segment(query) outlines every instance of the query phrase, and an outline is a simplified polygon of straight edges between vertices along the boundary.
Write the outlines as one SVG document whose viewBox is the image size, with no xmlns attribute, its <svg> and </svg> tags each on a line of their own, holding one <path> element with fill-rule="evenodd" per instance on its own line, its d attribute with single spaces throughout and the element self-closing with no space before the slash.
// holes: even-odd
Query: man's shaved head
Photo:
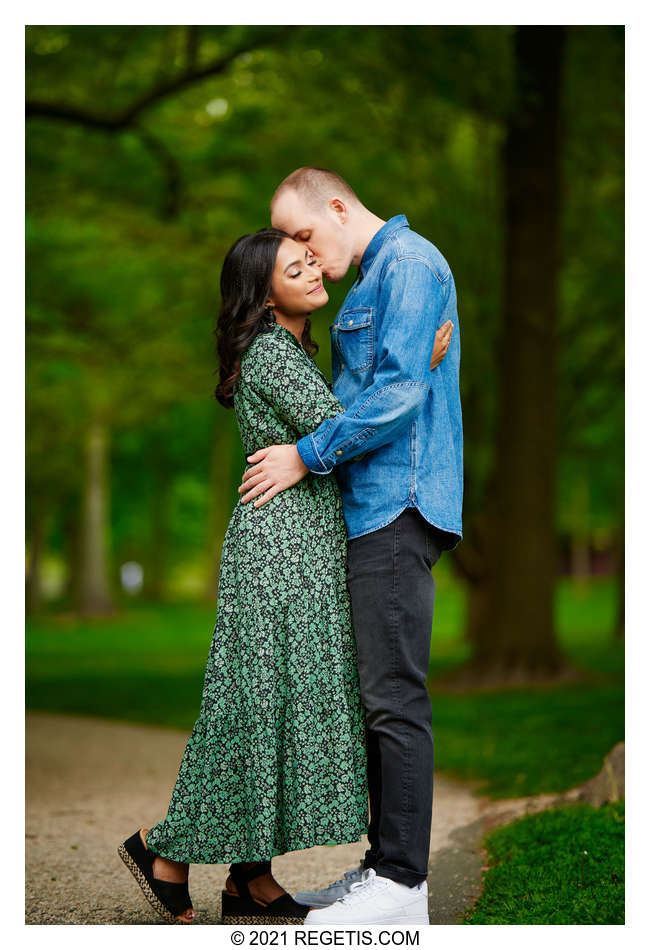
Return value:
<svg viewBox="0 0 650 950">
<path fill-rule="evenodd" d="M 341 280 L 353 264 L 358 265 L 370 239 L 385 222 L 365 208 L 348 183 L 339 175 L 329 170 L 313 167 L 303 167 L 294 171 L 281 182 L 272 198 L 270 211 L 273 226 L 288 233 L 299 243 L 306 244 L 319 261 L 325 279 L 332 282 Z"/>
<path fill-rule="evenodd" d="M 329 170 L 313 167 L 302 167 L 293 172 L 283 180 L 274 193 L 271 203 L 271 212 L 281 196 L 290 190 L 294 191 L 303 205 L 316 212 L 322 212 L 331 198 L 336 197 L 341 199 L 350 205 L 360 205 L 361 203 L 348 183 L 339 175 Z"/>
</svg>

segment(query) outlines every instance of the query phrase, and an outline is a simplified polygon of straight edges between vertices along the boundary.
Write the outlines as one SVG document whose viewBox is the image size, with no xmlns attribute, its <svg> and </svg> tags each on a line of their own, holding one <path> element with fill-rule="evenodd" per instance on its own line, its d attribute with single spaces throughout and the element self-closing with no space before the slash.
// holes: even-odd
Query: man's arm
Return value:
<svg viewBox="0 0 650 950">
<path fill-rule="evenodd" d="M 323 422 L 314 431 L 300 439 L 296 446 L 270 446 L 249 457 L 247 461 L 256 463 L 245 474 L 240 493 L 246 492 L 241 501 L 248 501 L 262 492 L 257 488 L 264 484 L 265 497 L 255 502 L 257 507 L 299 480 L 310 470 L 317 474 L 328 474 L 336 465 L 389 443 L 418 415 L 428 395 L 431 376 L 430 362 L 436 333 L 443 319 L 449 296 L 450 273 L 441 281 L 424 259 L 406 258 L 391 263 L 383 281 L 376 318 L 380 327 L 376 368 L 371 383 L 345 412 Z"/>
</svg>

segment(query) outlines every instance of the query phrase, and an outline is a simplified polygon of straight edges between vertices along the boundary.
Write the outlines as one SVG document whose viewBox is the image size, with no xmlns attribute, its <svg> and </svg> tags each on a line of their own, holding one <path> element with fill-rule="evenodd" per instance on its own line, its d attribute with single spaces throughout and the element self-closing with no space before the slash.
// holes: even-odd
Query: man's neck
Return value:
<svg viewBox="0 0 650 950">
<path fill-rule="evenodd" d="M 387 222 L 366 209 L 364 207 L 359 213 L 358 220 L 355 224 L 358 237 L 356 244 L 355 252 L 351 262 L 352 266 L 359 266 L 366 250 L 368 246 L 376 234 Z"/>
</svg>

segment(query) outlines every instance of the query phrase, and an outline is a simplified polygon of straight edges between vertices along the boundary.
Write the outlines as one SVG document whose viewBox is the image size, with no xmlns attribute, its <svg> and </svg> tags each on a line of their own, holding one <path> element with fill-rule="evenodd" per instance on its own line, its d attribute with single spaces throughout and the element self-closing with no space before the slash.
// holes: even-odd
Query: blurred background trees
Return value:
<svg viewBox="0 0 650 950">
<path fill-rule="evenodd" d="M 457 283 L 462 344 L 461 380 L 466 444 L 465 540 L 448 560 L 466 597 L 466 636 L 474 659 L 464 672 L 474 680 L 558 675 L 566 666 L 555 635 L 553 602 L 557 576 L 570 575 L 578 587 L 595 574 L 622 578 L 623 497 L 624 209 L 624 36 L 619 27 L 303 27 L 45 26 L 27 28 L 28 481 L 27 590 L 29 608 L 109 614 L 129 601 L 215 598 L 219 551 L 244 464 L 234 415 L 216 404 L 214 342 L 220 262 L 236 237 L 265 225 L 273 187 L 290 171 L 304 163 L 333 168 L 347 179 L 367 205 L 384 219 L 404 211 L 412 227 L 433 241 L 449 260 Z M 330 373 L 328 327 L 354 275 L 330 288 L 331 305 L 313 320 L 320 368 Z"/>
</svg>

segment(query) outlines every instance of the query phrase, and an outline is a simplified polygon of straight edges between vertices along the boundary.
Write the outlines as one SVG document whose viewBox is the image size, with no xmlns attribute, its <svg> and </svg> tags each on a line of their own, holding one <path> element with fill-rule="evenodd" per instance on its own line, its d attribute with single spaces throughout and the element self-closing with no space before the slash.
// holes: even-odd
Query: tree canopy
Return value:
<svg viewBox="0 0 650 950">
<path fill-rule="evenodd" d="M 152 559 L 157 545 L 153 525 L 165 510 L 168 567 L 214 555 L 213 533 L 226 527 L 242 462 L 233 415 L 213 402 L 218 274 L 225 252 L 238 236 L 268 224 L 268 201 L 279 180 L 301 164 L 329 167 L 344 175 L 366 205 L 385 218 L 404 211 L 412 227 L 436 243 L 452 267 L 457 285 L 462 346 L 461 380 L 466 440 L 466 521 L 469 526 L 489 506 L 498 419 L 504 252 L 502 153 L 508 119 L 515 107 L 513 27 L 33 26 L 26 30 L 27 103 L 28 417 L 29 539 L 40 530 L 46 547 L 64 552 L 84 480 L 84 434 L 92 423 L 110 430 L 112 562 Z M 578 535 L 607 548 L 621 528 L 623 482 L 623 191 L 624 185 L 623 30 L 616 27 L 567 27 L 561 105 L 564 129 L 557 346 L 557 537 L 563 544 Z M 330 374 L 328 329 L 353 276 L 332 288 L 330 306 L 313 320 L 320 368 Z M 167 500 L 162 510 L 154 501 L 156 478 Z"/>
</svg>

